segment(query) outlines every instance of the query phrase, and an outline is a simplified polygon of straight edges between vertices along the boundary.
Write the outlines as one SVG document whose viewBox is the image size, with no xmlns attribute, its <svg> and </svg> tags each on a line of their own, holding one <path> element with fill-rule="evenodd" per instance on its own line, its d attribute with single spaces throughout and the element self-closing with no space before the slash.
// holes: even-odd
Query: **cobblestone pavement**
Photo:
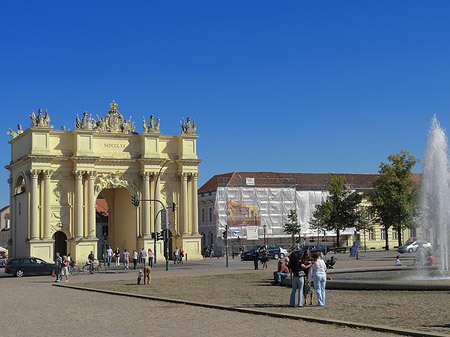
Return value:
<svg viewBox="0 0 450 337">
<path fill-rule="evenodd" d="M 239 335 L 250 336 L 323 336 L 327 335 L 344 336 L 393 336 L 388 334 L 321 324 L 259 316 L 174 304 L 67 289 L 52 286 L 53 282 L 50 276 L 17 278 L 7 277 L 0 279 L 2 303 L 4 308 L 2 318 L 4 323 L 1 329 L 2 336 L 133 336 L 235 336 Z M 116 274 L 78 276 L 71 279 L 70 284 L 89 279 L 94 280 L 116 279 L 126 276 L 134 279 L 134 273 Z"/>
</svg>

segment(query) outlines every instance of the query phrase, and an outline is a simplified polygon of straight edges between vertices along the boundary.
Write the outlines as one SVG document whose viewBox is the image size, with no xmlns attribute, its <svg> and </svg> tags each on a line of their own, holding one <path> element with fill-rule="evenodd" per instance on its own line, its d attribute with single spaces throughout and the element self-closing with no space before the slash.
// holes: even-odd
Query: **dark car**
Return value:
<svg viewBox="0 0 450 337">
<path fill-rule="evenodd" d="M 41 259 L 32 257 L 24 257 L 22 258 L 13 258 L 9 259 L 5 267 L 5 273 L 14 275 L 20 277 L 27 275 L 51 275 L 52 271 L 55 267 L 55 263 L 49 263 Z"/>
<path fill-rule="evenodd" d="M 300 247 L 299 251 L 302 253 L 307 249 L 309 249 L 311 254 L 312 254 L 316 252 L 320 252 L 323 254 L 321 255 L 326 255 L 327 251 L 326 247 L 322 245 L 305 245 L 301 247 Z"/>
<path fill-rule="evenodd" d="M 280 258 L 283 258 L 285 254 L 282 250 L 279 245 L 275 244 L 266 245 L 266 246 L 269 253 L 269 257 L 276 260 Z M 253 260 L 253 252 L 256 250 L 260 251 L 259 252 L 259 259 L 263 258 L 262 257 L 262 252 L 261 250 L 264 245 L 254 245 L 256 246 L 252 246 L 249 250 L 245 251 L 241 254 L 241 260 Z"/>
</svg>

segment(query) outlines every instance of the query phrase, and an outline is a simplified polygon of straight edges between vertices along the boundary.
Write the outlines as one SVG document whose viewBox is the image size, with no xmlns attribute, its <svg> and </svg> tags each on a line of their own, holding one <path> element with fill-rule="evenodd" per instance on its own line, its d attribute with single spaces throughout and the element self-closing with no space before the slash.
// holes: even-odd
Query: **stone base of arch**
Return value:
<svg viewBox="0 0 450 337">
<path fill-rule="evenodd" d="M 36 239 L 32 240 L 27 241 L 27 248 L 28 252 L 22 256 L 29 256 L 42 258 L 44 260 L 48 262 L 53 262 L 54 252 L 54 241 L 52 240 L 45 240 Z M 18 254 L 17 256 L 21 255 L 22 254 Z"/>
<path fill-rule="evenodd" d="M 68 250 L 70 252 L 72 252 L 72 258 L 76 261 L 78 266 L 82 267 L 88 259 L 88 256 L 92 250 L 96 256 L 98 240 L 96 239 L 86 239 L 84 238 L 77 241 L 73 239 L 69 241 Z"/>
<path fill-rule="evenodd" d="M 201 254 L 201 239 L 202 239 L 201 235 L 195 235 L 193 236 L 177 236 L 175 242 L 177 247 L 182 247 L 188 261 L 198 260 L 202 260 L 204 258 Z"/>
</svg>

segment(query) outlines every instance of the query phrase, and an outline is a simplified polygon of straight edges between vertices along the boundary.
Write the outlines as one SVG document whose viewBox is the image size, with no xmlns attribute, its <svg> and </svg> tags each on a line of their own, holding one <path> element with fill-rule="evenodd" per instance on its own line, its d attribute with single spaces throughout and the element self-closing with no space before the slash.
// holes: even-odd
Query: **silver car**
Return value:
<svg viewBox="0 0 450 337">
<path fill-rule="evenodd" d="M 408 242 L 403 245 L 399 247 L 398 247 L 397 251 L 400 253 L 404 253 L 408 252 L 409 253 L 416 252 L 420 244 L 422 244 L 425 249 L 431 250 L 432 246 L 431 243 L 425 241 L 415 240 L 417 241 L 409 242 L 408 244 Z"/>
</svg>

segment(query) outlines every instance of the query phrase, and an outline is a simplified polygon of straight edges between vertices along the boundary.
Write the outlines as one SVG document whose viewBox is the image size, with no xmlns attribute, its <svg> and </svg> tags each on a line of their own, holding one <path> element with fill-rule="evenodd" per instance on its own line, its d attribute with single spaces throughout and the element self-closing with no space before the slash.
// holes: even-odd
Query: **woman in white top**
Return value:
<svg viewBox="0 0 450 337">
<path fill-rule="evenodd" d="M 326 267 L 325 263 L 321 258 L 321 254 L 322 253 L 318 252 L 313 254 L 313 260 L 314 258 L 312 269 L 313 276 L 314 282 L 314 287 L 317 295 L 318 301 L 317 306 L 325 306 L 325 297 L 326 275 Z"/>
</svg>

